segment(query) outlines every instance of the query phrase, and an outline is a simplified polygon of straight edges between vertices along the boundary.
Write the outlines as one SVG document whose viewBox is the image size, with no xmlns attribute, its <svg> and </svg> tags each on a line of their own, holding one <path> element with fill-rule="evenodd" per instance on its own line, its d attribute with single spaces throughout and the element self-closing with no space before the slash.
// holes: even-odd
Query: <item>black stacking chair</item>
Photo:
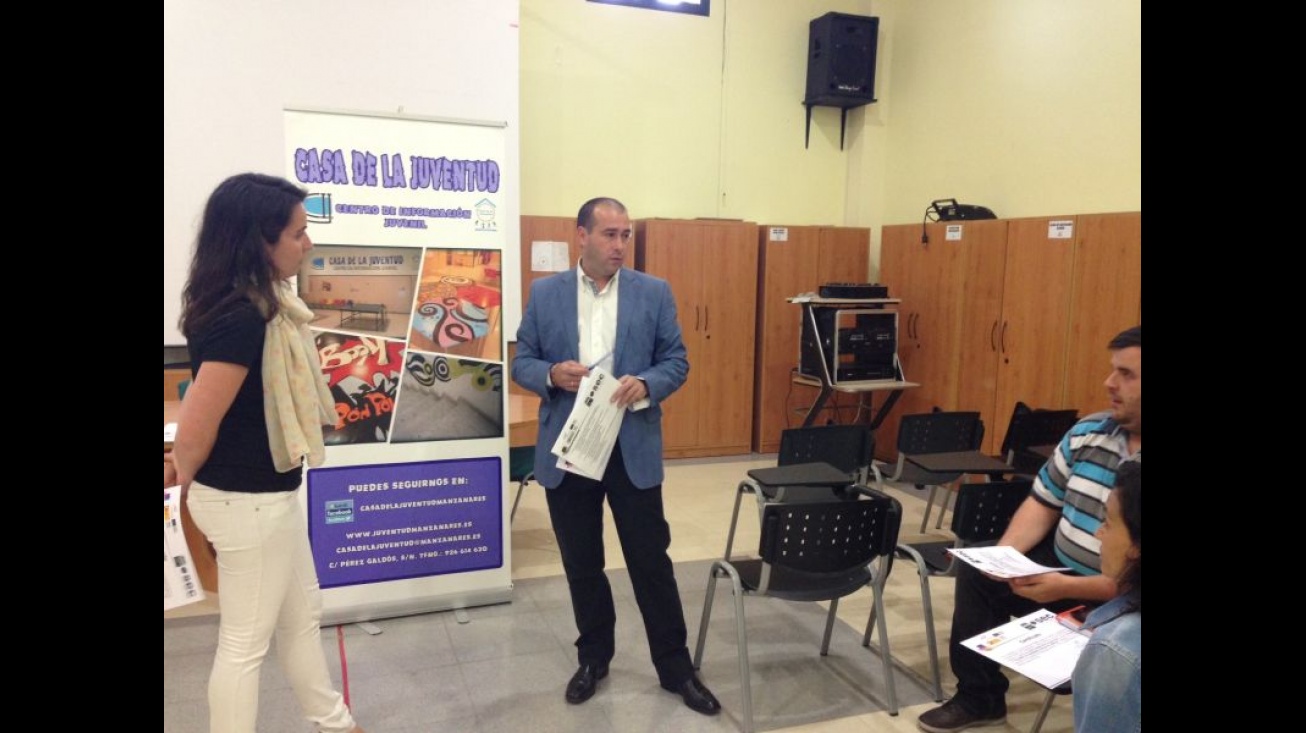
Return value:
<svg viewBox="0 0 1306 733">
<path fill-rule="evenodd" d="M 1015 512 L 1029 494 L 1033 482 L 1025 480 L 995 482 L 963 483 L 958 492 L 951 528 L 957 540 L 923 543 L 897 544 L 894 557 L 914 562 L 920 581 L 923 612 L 935 700 L 940 702 L 943 697 L 936 637 L 933 620 L 929 578 L 955 574 L 955 561 L 948 552 L 951 548 L 990 544 L 1001 537 Z M 874 610 L 868 621 L 862 645 L 870 647 L 871 627 L 876 615 Z"/>
<path fill-rule="evenodd" d="M 813 502 L 801 501 L 766 502 L 763 507 L 758 557 L 738 559 L 729 557 L 712 563 L 694 658 L 695 669 L 701 664 L 718 578 L 729 578 L 732 585 L 741 679 L 744 731 L 750 733 L 754 730 L 747 630 L 744 609 L 745 596 L 770 597 L 791 601 L 830 602 L 820 654 L 827 655 L 839 599 L 870 585 L 878 624 L 890 715 L 897 715 L 898 709 L 887 632 L 884 620 L 883 590 L 902 519 L 899 501 L 879 491 L 855 485 L 851 499 Z"/>
<path fill-rule="evenodd" d="M 893 481 L 911 484 L 920 489 L 931 487 L 919 532 L 925 532 L 935 498 L 940 489 L 960 479 L 962 473 L 938 473 L 925 470 L 907 461 L 907 456 L 934 453 L 945 453 L 980 450 L 984 434 L 984 426 L 979 412 L 959 411 L 951 412 L 938 411 L 929 413 L 905 415 L 901 418 L 897 444 L 898 456 L 895 464 L 874 461 L 871 466 L 877 488 L 884 489 L 886 482 Z M 937 526 L 942 527 L 942 517 L 947 505 L 947 496 L 944 495 Z"/>
<path fill-rule="evenodd" d="M 827 463 L 848 474 L 851 483 L 866 484 L 873 459 L 875 444 L 874 433 L 864 424 L 844 424 L 785 429 L 782 433 L 777 463 L 781 466 L 803 463 L 820 462 Z"/>
<path fill-rule="evenodd" d="M 518 487 L 510 514 L 510 525 L 515 518 L 515 515 L 524 490 L 533 479 L 534 445 L 528 446 L 510 447 L 509 458 L 509 480 L 517 482 Z"/>
<path fill-rule="evenodd" d="M 1035 409 L 1018 400 L 1015 405 L 1001 449 L 1001 458 L 1014 468 L 1016 477 L 1033 478 L 1046 462 L 1047 456 L 1030 450 L 1036 447 L 1055 446 L 1078 420 L 1078 415 L 1075 409 L 1055 410 Z"/>
</svg>

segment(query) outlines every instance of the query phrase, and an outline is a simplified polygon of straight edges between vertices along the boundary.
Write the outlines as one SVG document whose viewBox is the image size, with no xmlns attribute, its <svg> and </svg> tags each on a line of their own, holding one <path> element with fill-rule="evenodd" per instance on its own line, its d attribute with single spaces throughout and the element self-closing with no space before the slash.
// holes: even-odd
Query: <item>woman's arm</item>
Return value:
<svg viewBox="0 0 1306 733">
<path fill-rule="evenodd" d="M 219 361 L 205 361 L 201 366 L 181 405 L 173 451 L 173 459 L 176 466 L 178 482 L 186 492 L 195 475 L 207 460 L 216 439 L 220 423 L 232 404 L 249 371 L 245 366 Z"/>
</svg>

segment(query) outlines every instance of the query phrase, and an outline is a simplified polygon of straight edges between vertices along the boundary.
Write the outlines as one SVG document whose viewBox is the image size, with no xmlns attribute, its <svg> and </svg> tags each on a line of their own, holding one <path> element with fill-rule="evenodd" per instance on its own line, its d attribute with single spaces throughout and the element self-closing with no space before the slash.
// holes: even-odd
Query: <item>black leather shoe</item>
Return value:
<svg viewBox="0 0 1306 733">
<path fill-rule="evenodd" d="M 602 665 L 583 664 L 578 669 L 569 682 L 566 688 L 565 697 L 568 703 L 575 704 L 583 703 L 595 694 L 598 681 L 606 677 L 609 671 L 608 666 Z"/>
<path fill-rule="evenodd" d="M 686 705 L 696 712 L 706 715 L 717 715 L 721 709 L 720 703 L 705 685 L 695 676 L 691 676 L 677 686 L 671 686 L 663 685 L 663 688 L 681 695 Z"/>
</svg>

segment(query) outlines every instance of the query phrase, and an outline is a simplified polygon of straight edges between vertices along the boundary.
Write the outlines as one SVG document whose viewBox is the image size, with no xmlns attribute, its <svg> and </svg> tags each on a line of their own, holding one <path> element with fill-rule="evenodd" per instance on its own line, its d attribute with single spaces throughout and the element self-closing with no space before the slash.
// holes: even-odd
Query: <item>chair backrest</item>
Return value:
<svg viewBox="0 0 1306 733">
<path fill-rule="evenodd" d="M 533 471 L 535 445 L 510 447 L 509 456 L 509 481 L 520 481 Z"/>
<path fill-rule="evenodd" d="M 1025 480 L 973 483 L 962 484 L 958 493 L 951 528 L 961 545 L 978 543 L 998 539 L 1005 531 L 1013 515 L 1030 493 L 1032 481 Z"/>
<path fill-rule="evenodd" d="M 1022 402 L 1017 401 L 1001 449 L 1003 457 L 1007 457 L 1033 446 L 1056 444 L 1079 419 L 1077 411 L 1073 409 L 1060 409 L 1056 410 L 1034 409 Z"/>
<path fill-rule="evenodd" d="M 858 487 L 864 498 L 854 500 L 792 503 L 786 502 L 770 503 L 764 506 L 758 554 L 764 563 L 810 574 L 836 574 L 867 565 L 876 558 L 891 554 L 896 546 L 902 514 L 900 502 L 877 490 Z"/>
<path fill-rule="evenodd" d="M 984 434 L 984 426 L 979 412 L 939 412 L 903 415 L 900 422 L 897 446 L 899 454 L 913 455 L 974 450 L 980 450 Z"/>
<path fill-rule="evenodd" d="M 844 472 L 855 481 L 863 480 L 862 472 L 872 464 L 875 446 L 874 435 L 866 425 L 827 425 L 785 429 L 782 433 L 777 463 L 781 466 L 804 463 L 822 462 L 827 463 Z"/>
</svg>

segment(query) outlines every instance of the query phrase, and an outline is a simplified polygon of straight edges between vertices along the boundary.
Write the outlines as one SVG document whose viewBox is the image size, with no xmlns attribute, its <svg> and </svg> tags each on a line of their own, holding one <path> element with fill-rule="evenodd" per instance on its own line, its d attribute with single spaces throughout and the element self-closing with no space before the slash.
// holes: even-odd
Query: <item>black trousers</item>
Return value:
<svg viewBox="0 0 1306 733">
<path fill-rule="evenodd" d="M 676 686 L 693 674 L 692 662 L 686 645 L 687 631 L 672 564 L 668 554 L 670 531 L 664 516 L 661 485 L 639 490 L 628 478 L 618 445 L 614 449 L 602 481 L 596 481 L 569 473 L 557 488 L 545 490 L 551 520 L 560 548 L 579 635 L 576 642 L 579 664 L 605 665 L 614 657 L 616 616 L 611 587 L 604 571 L 603 504 L 605 497 L 610 507 L 637 601 L 643 618 L 651 656 L 662 686 Z"/>
<path fill-rule="evenodd" d="M 1013 617 L 1022 616 L 1043 608 L 1059 613 L 1083 602 L 1070 599 L 1041 604 L 1014 594 L 1006 582 L 992 580 L 964 562 L 959 564 L 949 650 L 950 665 L 958 681 L 958 693 L 953 699 L 969 712 L 986 717 L 998 717 L 1006 713 L 1005 695 L 1010 684 L 999 664 L 963 646 L 962 641 L 1007 622 Z M 1054 552 L 1055 529 L 1045 540 L 1026 554 L 1032 561 L 1049 566 L 1061 565 Z"/>
</svg>

